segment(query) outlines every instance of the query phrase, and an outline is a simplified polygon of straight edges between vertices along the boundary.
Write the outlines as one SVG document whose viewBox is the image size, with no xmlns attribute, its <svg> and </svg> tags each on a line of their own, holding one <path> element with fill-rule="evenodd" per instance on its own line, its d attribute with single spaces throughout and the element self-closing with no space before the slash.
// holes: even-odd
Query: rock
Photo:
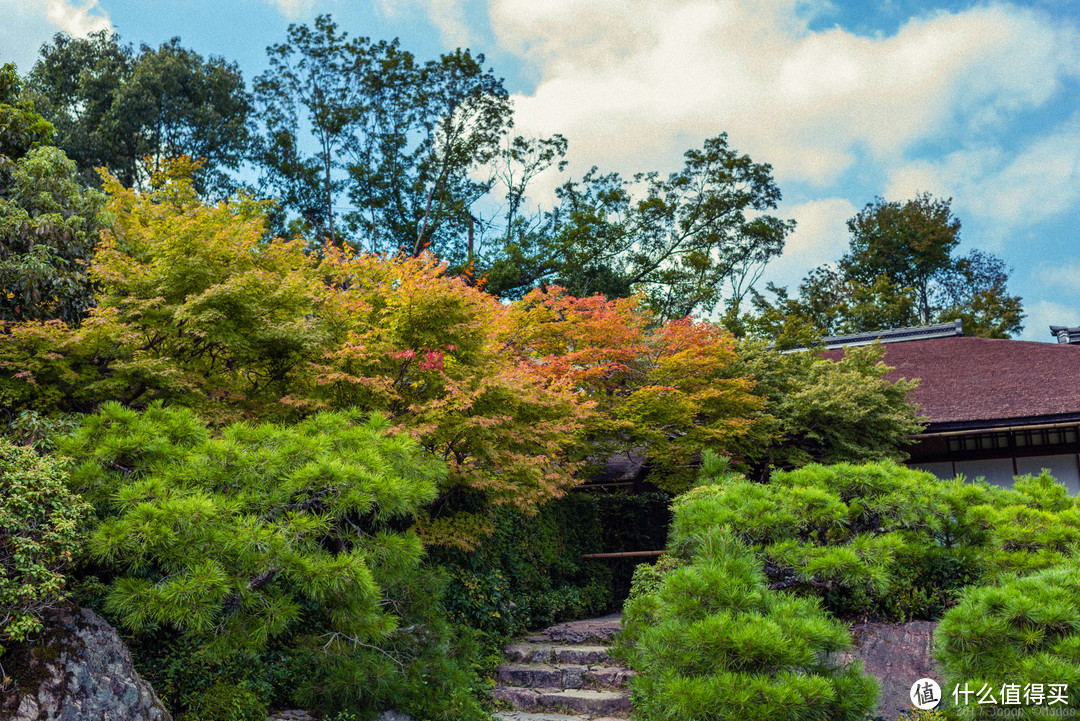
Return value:
<svg viewBox="0 0 1080 721">
<path fill-rule="evenodd" d="M 172 717 L 149 684 L 140 678 L 134 668 L 130 654 L 113 628 L 94 612 L 87 609 L 65 609 L 44 617 L 45 629 L 40 639 L 27 651 L 26 667 L 17 672 L 20 684 L 15 715 L 6 717 L 14 721 L 172 721 Z"/>
<path fill-rule="evenodd" d="M 413 721 L 412 717 L 404 713 L 391 710 L 386 710 L 377 719 L 377 721 Z"/>
<path fill-rule="evenodd" d="M 525 637 L 527 641 L 534 643 L 548 643 L 555 642 L 579 645 L 594 641 L 606 642 L 611 640 L 621 629 L 621 614 L 617 613 L 603 617 L 562 623 L 548 628 L 539 634 Z"/>
<path fill-rule="evenodd" d="M 901 624 L 860 623 L 851 628 L 857 647 L 852 650 L 835 654 L 833 660 L 842 663 L 857 659 L 863 662 L 866 673 L 877 678 L 881 691 L 877 715 L 889 721 L 893 721 L 912 709 L 909 693 L 912 685 L 921 678 L 931 678 L 942 684 L 944 675 L 933 657 L 933 638 L 937 623 L 920 621 Z"/>
<path fill-rule="evenodd" d="M 537 705 L 547 708 L 569 709 L 579 714 L 611 716 L 611 715 L 631 712 L 632 706 L 626 693 L 615 691 L 605 691 L 578 689 L 541 691 L 537 699 Z"/>
<path fill-rule="evenodd" d="M 304 710 L 294 709 L 290 709 L 277 712 L 268 717 L 266 721 L 317 721 L 316 717 Z"/>
</svg>

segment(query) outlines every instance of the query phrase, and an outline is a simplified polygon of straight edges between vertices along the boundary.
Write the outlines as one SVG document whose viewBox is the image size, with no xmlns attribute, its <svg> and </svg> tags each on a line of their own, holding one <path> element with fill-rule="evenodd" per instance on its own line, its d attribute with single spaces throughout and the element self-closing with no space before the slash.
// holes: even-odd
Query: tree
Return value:
<svg viewBox="0 0 1080 721">
<path fill-rule="evenodd" d="M 158 398 L 181 402 L 218 421 L 296 414 L 278 400 L 288 393 L 301 365 L 322 353 L 329 337 L 316 312 L 324 286 L 300 241 L 263 241 L 266 229 L 260 203 L 243 198 L 209 207 L 199 200 L 190 180 L 190 165 L 180 163 L 157 179 L 156 187 L 145 194 L 122 188 L 116 178 L 106 177 L 106 190 L 112 195 L 106 208 L 113 220 L 96 249 L 91 264 L 91 277 L 97 285 L 96 305 L 78 329 L 59 322 L 16 323 L 7 327 L 1 350 L 0 396 L 17 410 L 93 412 L 106 399 L 141 408 Z"/>
<path fill-rule="evenodd" d="M 367 642 L 389 633 L 395 625 L 380 605 L 380 561 L 391 549 L 395 555 L 387 565 L 417 565 L 422 548 L 414 534 L 390 532 L 389 521 L 413 514 L 434 496 L 436 479 L 445 471 L 439 462 L 423 455 L 407 435 L 389 435 L 387 419 L 377 416 L 362 421 L 358 414 L 323 414 L 291 427 L 232 425 L 215 439 L 191 411 L 154 405 L 141 414 L 109 402 L 62 447 L 79 464 L 70 482 L 95 504 L 104 521 L 90 534 L 89 553 L 115 573 L 105 604 L 132 630 L 143 631 L 165 624 L 192 635 L 218 640 L 220 649 L 264 646 L 268 639 L 291 630 L 303 617 L 305 601 L 324 608 L 332 636 Z"/>
<path fill-rule="evenodd" d="M 345 710 L 369 715 L 398 702 L 422 718 L 479 720 L 485 716 L 468 690 L 480 681 L 462 658 L 456 631 L 449 625 L 440 602 L 442 584 L 439 571 L 422 565 L 423 546 L 408 522 L 433 498 L 446 466 L 422 450 L 407 434 L 392 432 L 386 416 L 356 412 L 319 413 L 293 426 L 237 423 L 213 432 L 189 410 L 153 404 L 142 414 L 112 403 L 86 418 L 80 430 L 63 445 L 63 453 L 77 462 L 70 481 L 93 501 L 99 519 L 84 547 L 105 586 L 104 606 L 133 637 L 154 672 L 173 661 L 185 670 L 164 673 L 176 712 L 184 706 L 206 718 L 242 718 L 274 696 L 328 713 Z M 222 716 L 210 716 L 223 705 L 229 710 Z M 357 684 L 357 678 L 381 681 Z"/>
<path fill-rule="evenodd" d="M 619 453 L 634 453 L 649 460 L 648 481 L 672 493 L 684 490 L 692 480 L 700 453 L 706 448 L 721 451 L 736 447 L 750 429 L 750 417 L 761 410 L 761 400 L 751 392 L 753 382 L 730 373 L 735 360 L 734 341 L 725 331 L 711 324 L 683 318 L 655 326 L 652 315 L 639 307 L 640 298 L 605 300 L 601 295 L 577 299 L 556 287 L 547 292 L 537 289 L 509 308 L 500 332 L 509 350 L 536 367 L 538 372 L 589 400 L 594 413 L 585 421 L 586 452 L 590 457 L 605 459 Z"/>
<path fill-rule="evenodd" d="M 0 297 L 0 321 L 59 318 L 77 326 L 94 301 L 88 265 L 102 222 L 101 213 L 105 200 L 101 193 L 84 187 L 77 181 L 76 167 L 59 148 L 42 146 L 18 161 L 6 192 L 0 193 L 0 285 L 6 294 Z"/>
<path fill-rule="evenodd" d="M 883 351 L 880 346 L 846 348 L 841 359 L 831 360 L 811 350 L 783 354 L 759 341 L 743 340 L 729 371 L 736 377 L 745 377 L 753 380 L 756 393 L 764 398 L 764 408 L 736 452 L 754 471 L 755 476 L 764 476 L 769 466 L 786 469 L 799 467 L 811 462 L 828 463 L 903 460 L 910 435 L 920 432 L 923 427 L 917 408 L 906 397 L 918 382 L 905 380 L 891 382 L 885 377 L 890 368 L 881 361 Z"/>
<path fill-rule="evenodd" d="M 1071 620 L 1080 609 L 1080 573 L 1074 561 L 1024 577 L 1004 579 L 998 584 L 969 588 L 958 604 L 945 615 L 935 633 L 935 655 L 942 665 L 946 678 L 946 686 L 960 689 L 958 699 L 967 717 L 980 721 L 1019 711 L 1029 718 L 1039 721 L 1048 721 L 1058 716 L 1053 705 L 1074 706 L 1080 702 L 1080 667 L 1076 662 L 1076 649 L 1080 644 L 1080 636 Z M 998 678 L 1006 678 L 1018 690 L 1015 702 L 1005 697 Z M 1002 689 L 977 703 L 977 695 L 969 692 L 989 686 Z M 1031 688 L 1044 690 L 1032 695 Z"/>
<path fill-rule="evenodd" d="M 692 492 L 676 501 L 675 521 L 669 547 L 677 550 L 678 563 L 665 562 L 650 589 L 643 588 L 647 574 L 635 574 L 636 596 L 625 605 L 626 627 L 615 650 L 637 672 L 631 681 L 635 715 L 647 720 L 741 719 L 763 721 L 781 718 L 800 721 L 825 718 L 852 721 L 866 718 L 878 695 L 875 681 L 863 674 L 860 663 L 835 664 L 835 652 L 852 646 L 847 627 L 824 611 L 816 599 L 770 589 L 758 554 L 729 529 L 721 526 L 698 528 L 695 536 L 680 532 L 686 525 L 679 526 L 681 509 L 701 497 Z"/>
<path fill-rule="evenodd" d="M 0 157 L 5 159 L 0 166 L 0 189 L 6 185 L 14 161 L 24 156 L 32 149 L 50 141 L 55 131 L 54 127 L 35 110 L 34 105 L 22 92 L 22 85 L 15 66 L 9 63 L 0 67 Z"/>
<path fill-rule="evenodd" d="M 1002 259 L 977 249 L 960 258 L 953 253 L 959 242 L 960 221 L 951 213 L 951 199 L 937 199 L 925 193 L 903 203 L 878 198 L 847 222 L 851 237 L 849 249 L 837 265 L 814 268 L 800 284 L 798 298 L 792 298 L 785 289 L 768 286 L 774 300 L 752 293 L 757 317 L 743 321 L 754 334 L 776 339 L 782 345 L 798 344 L 807 336 L 862 332 L 951 321 L 961 317 L 966 334 L 1004 338 L 1021 331 L 1023 315 L 1020 298 L 1007 293 L 1008 274 Z"/>
<path fill-rule="evenodd" d="M 705 141 L 702 150 L 687 150 L 683 169 L 663 178 L 657 173 L 638 173 L 630 184 L 617 174 L 601 175 L 594 169 L 579 182 L 568 182 L 559 191 L 560 205 L 553 211 L 553 230 L 562 253 L 554 282 L 582 295 L 596 292 L 624 296 L 639 289 L 661 319 L 680 318 L 694 312 L 709 313 L 720 303 L 726 288 L 728 305 L 736 307 L 769 260 L 779 254 L 795 223 L 764 214 L 781 200 L 768 164 L 759 164 L 729 148 L 726 133 Z"/>
<path fill-rule="evenodd" d="M 59 33 L 43 50 L 27 81 L 44 115 L 57 126 L 57 144 L 76 161 L 85 180 L 96 181 L 95 167 L 104 166 L 128 187 L 145 187 L 152 175 L 162 169 L 164 161 L 185 155 L 203 163 L 194 180 L 197 190 L 219 196 L 227 195 L 233 184 L 226 171 L 237 169 L 248 148 L 250 102 L 237 65 L 215 57 L 207 59 L 181 46 L 177 37 L 155 49 L 143 44 L 136 54 L 130 45 L 121 45 L 119 36 L 102 31 L 80 40 Z"/>
<path fill-rule="evenodd" d="M 120 45 L 118 36 L 101 30 L 84 38 L 73 38 L 61 32 L 56 35 L 51 44 L 42 45 L 38 59 L 27 77 L 28 89 L 36 104 L 57 128 L 57 142 L 78 166 L 80 178 L 84 184 L 93 186 L 101 182 L 94 168 L 109 167 L 130 185 L 135 182 L 135 171 L 126 160 L 136 152 L 134 147 L 124 145 L 123 140 L 132 138 L 134 129 L 113 114 L 113 102 L 118 89 L 130 74 L 133 61 L 131 46 Z"/>
<path fill-rule="evenodd" d="M 46 145 L 52 134 L 52 128 L 37 112 L 21 91 L 14 66 L 6 65 L 0 72 L 0 289 L 0 321 L 59 318 L 77 325 L 94 301 L 87 266 L 101 223 L 100 212 L 104 203 L 104 196 L 77 183 L 75 165 L 57 148 Z"/>
<path fill-rule="evenodd" d="M 914 294 L 898 287 L 884 275 L 877 276 L 871 284 L 864 284 L 846 277 L 837 267 L 821 266 L 811 271 L 800 284 L 798 298 L 790 297 L 787 290 L 769 283 L 765 289 L 774 295 L 772 302 L 755 290 L 750 291 L 755 314 L 741 318 L 741 328 L 755 336 L 774 339 L 777 347 L 783 349 L 812 345 L 823 336 L 904 327 L 917 324 Z"/>
<path fill-rule="evenodd" d="M 463 272 L 476 258 L 476 250 L 467 239 L 475 234 L 472 206 L 494 187 L 487 164 L 498 155 L 501 140 L 511 125 L 511 105 L 501 80 L 483 68 L 484 55 L 458 50 L 418 66 L 383 44 L 372 47 L 380 63 L 367 72 L 364 94 L 366 114 L 362 133 L 356 135 L 351 150 L 349 197 L 358 209 L 361 230 L 374 249 L 417 256 L 426 250 L 456 269 Z"/>
<path fill-rule="evenodd" d="M 924 193 L 904 203 L 888 202 L 879 197 L 846 223 L 851 236 L 848 252 L 841 261 L 846 277 L 863 284 L 869 284 L 882 274 L 900 288 L 911 288 L 915 294 L 917 312 L 922 323 L 931 323 L 932 284 L 935 278 L 953 267 L 952 252 L 959 243 L 960 221 L 951 214 L 951 199 L 937 199 Z"/>
<path fill-rule="evenodd" d="M 1020 297 L 1007 294 L 1008 272 L 1003 261 L 994 255 L 973 249 L 968 255 L 956 261 L 953 273 L 942 275 L 939 279 L 939 302 L 943 308 L 937 313 L 940 319 L 958 318 L 962 320 L 965 333 L 976 336 L 994 338 L 1006 338 L 1022 330 L 1023 309 Z"/>
<path fill-rule="evenodd" d="M 573 390 L 550 382 L 533 363 L 507 352 L 498 330 L 508 309 L 486 293 L 451 275 L 432 257 L 386 259 L 327 252 L 324 267 L 335 292 L 324 308 L 328 323 L 344 330 L 342 341 L 311 366 L 313 386 L 291 401 L 302 406 L 311 402 L 338 407 L 376 408 L 388 413 L 400 429 L 415 436 L 424 448 L 446 461 L 450 471 L 422 531 L 428 542 L 471 547 L 487 528 L 485 513 L 492 503 L 530 514 L 545 501 L 560 496 L 575 483 L 576 464 L 569 458 L 588 408 Z"/>
<path fill-rule="evenodd" d="M 459 243 L 475 222 L 469 207 L 492 188 L 491 181 L 474 179 L 473 174 L 493 158 L 510 123 L 510 103 L 500 80 L 483 67 L 484 57 L 460 50 L 421 64 L 395 40 L 374 42 L 364 37 L 351 39 L 325 14 L 313 26 L 291 25 L 287 42 L 267 49 L 272 67 L 256 79 L 255 89 L 266 134 L 257 153 L 269 184 L 280 194 L 284 206 L 320 235 L 339 243 L 344 239 L 369 252 L 418 256 L 426 250 L 460 268 L 467 266 L 469 254 Z M 305 127 L 309 127 L 317 148 L 315 156 L 303 155 Z M 355 210 L 341 214 L 339 202 L 345 191 Z"/>
<path fill-rule="evenodd" d="M 109 212 L 114 219 L 95 254 L 91 274 L 99 285 L 98 304 L 78 329 L 56 322 L 13 323 L 0 346 L 0 402 L 13 410 L 92 412 L 107 399 L 141 410 L 157 399 L 186 405 L 217 425 L 240 419 L 289 421 L 319 410 L 357 407 L 385 412 L 397 428 L 414 435 L 426 450 L 444 459 L 450 468 L 423 532 L 428 539 L 467 544 L 481 534 L 489 504 L 507 505 L 526 513 L 575 484 L 575 465 L 568 457 L 587 409 L 573 391 L 550 384 L 533 365 L 506 353 L 496 334 L 497 318 L 507 310 L 496 299 L 446 272 L 431 256 L 387 259 L 326 247 L 320 257 L 306 253 L 303 239 L 264 241 L 266 226 L 261 203 L 242 198 L 209 206 L 202 201 L 181 173 L 161 180 L 151 192 L 139 194 L 108 178 Z M 475 501 L 472 516 L 456 518 L 456 499 L 467 496 Z"/>
<path fill-rule="evenodd" d="M 483 288 L 505 299 L 518 299 L 539 282 L 552 277 L 559 266 L 562 253 L 551 231 L 552 217 L 542 212 L 532 212 L 527 192 L 530 181 L 553 166 L 560 172 L 566 168 L 565 156 L 568 145 L 566 138 L 557 134 L 549 138 L 526 139 L 520 135 L 508 140 L 494 160 L 494 179 L 505 191 L 504 205 L 496 212 L 502 226 L 493 221 L 486 226 L 492 228 L 490 242 L 485 237 L 481 242 L 486 244 L 486 257 L 482 259 Z M 467 260 L 470 264 L 481 255 L 478 247 L 475 252 L 471 238 L 467 250 Z M 626 293 L 616 293 L 611 297 L 623 297 Z"/>
<path fill-rule="evenodd" d="M 277 192 L 285 209 L 299 213 L 308 230 L 318 238 L 338 242 L 339 229 L 335 229 L 336 204 L 344 185 L 343 179 L 333 174 L 343 164 L 340 155 L 357 112 L 351 52 L 344 33 L 340 33 L 328 15 L 316 18 L 314 30 L 302 25 L 289 25 L 287 42 L 267 48 L 271 68 L 254 80 L 254 93 L 259 119 L 265 127 L 265 136 L 256 142 L 255 158 L 265 172 L 265 182 Z M 306 158 L 301 148 L 303 129 L 309 126 L 317 147 L 315 155 Z"/>
</svg>

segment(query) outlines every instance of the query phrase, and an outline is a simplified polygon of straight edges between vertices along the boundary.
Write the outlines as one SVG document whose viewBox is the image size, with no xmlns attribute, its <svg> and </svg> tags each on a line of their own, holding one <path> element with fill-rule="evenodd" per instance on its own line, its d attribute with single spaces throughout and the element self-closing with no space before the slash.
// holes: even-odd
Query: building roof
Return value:
<svg viewBox="0 0 1080 721">
<path fill-rule="evenodd" d="M 825 337 L 821 339 L 821 343 L 831 348 L 867 345 L 877 342 L 884 344 L 948 337 L 963 336 L 962 321 L 958 319 L 951 322 L 932 325 L 917 326 Z"/>
<path fill-rule="evenodd" d="M 885 345 L 885 363 L 895 368 L 886 376 L 891 380 L 920 378 L 920 385 L 909 396 L 929 419 L 928 432 L 1080 420 L 1080 346 L 1025 341 L 963 337 L 944 337 Z M 842 350 L 827 351 L 826 356 L 836 357 Z"/>
</svg>

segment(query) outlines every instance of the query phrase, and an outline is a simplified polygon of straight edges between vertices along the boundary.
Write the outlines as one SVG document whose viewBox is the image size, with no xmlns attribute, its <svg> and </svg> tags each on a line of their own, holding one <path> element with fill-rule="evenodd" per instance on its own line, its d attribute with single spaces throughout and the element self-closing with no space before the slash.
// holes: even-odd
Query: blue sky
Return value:
<svg viewBox="0 0 1080 721">
<path fill-rule="evenodd" d="M 265 46 L 283 40 L 287 26 L 328 11 L 348 33 L 379 38 L 401 37 L 403 45 L 423 59 L 460 45 L 482 52 L 515 96 L 518 131 L 538 136 L 561 132 L 570 140 L 571 175 L 593 166 L 624 172 L 677 169 L 683 151 L 725 130 L 733 147 L 771 165 L 785 198 L 779 214 L 799 221 L 783 257 L 771 264 L 765 279 L 792 286 L 813 266 L 838 259 L 847 246 L 845 221 L 876 196 L 902 200 L 924 191 L 953 198 L 953 210 L 962 222 L 963 249 L 978 248 L 1001 255 L 1013 269 L 1010 288 L 1023 296 L 1027 313 L 1023 338 L 1049 341 L 1048 323 L 1080 325 L 1080 6 L 1071 0 L 986 3 L 945 0 L 507 0 L 0 0 L 0 60 L 28 68 L 40 44 L 60 29 L 76 35 L 111 26 L 128 42 L 156 45 L 174 36 L 200 53 L 237 60 L 248 81 L 265 68 Z"/>
</svg>

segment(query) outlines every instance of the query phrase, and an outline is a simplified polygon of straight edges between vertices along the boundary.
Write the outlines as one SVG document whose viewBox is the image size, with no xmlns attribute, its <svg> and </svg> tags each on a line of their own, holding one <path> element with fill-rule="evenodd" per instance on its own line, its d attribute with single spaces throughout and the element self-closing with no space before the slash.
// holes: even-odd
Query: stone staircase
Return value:
<svg viewBox="0 0 1080 721">
<path fill-rule="evenodd" d="M 504 721 L 609 721 L 630 716 L 631 706 L 625 686 L 634 672 L 608 656 L 608 645 L 621 628 L 621 614 L 558 624 L 505 649 L 508 663 L 498 666 L 496 672 L 497 687 L 492 692 L 497 705 L 515 710 L 497 712 L 494 718 Z"/>
</svg>

